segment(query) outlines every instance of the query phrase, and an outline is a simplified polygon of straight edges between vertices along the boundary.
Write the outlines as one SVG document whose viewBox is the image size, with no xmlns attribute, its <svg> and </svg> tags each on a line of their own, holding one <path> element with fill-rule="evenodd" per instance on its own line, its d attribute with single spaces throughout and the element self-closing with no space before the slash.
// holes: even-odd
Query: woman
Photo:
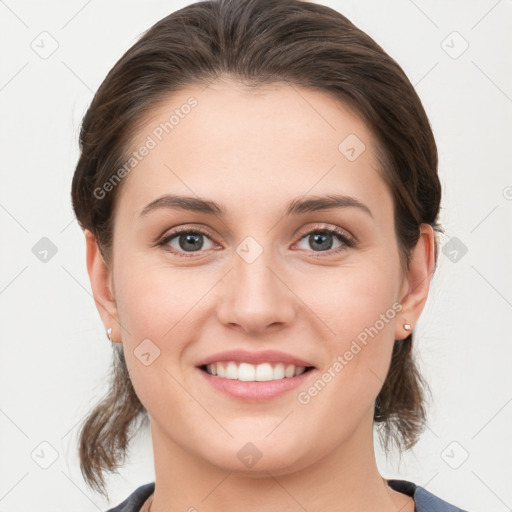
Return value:
<svg viewBox="0 0 512 512">
<path fill-rule="evenodd" d="M 460 510 L 409 481 L 383 479 L 376 465 L 373 441 L 374 425 L 386 449 L 393 440 L 401 450 L 413 447 L 425 423 L 424 384 L 412 358 L 412 333 L 425 304 L 437 257 L 438 215 L 441 195 L 435 141 L 421 102 L 400 67 L 373 40 L 338 12 L 321 5 L 295 0 L 222 0 L 192 4 L 159 21 L 119 60 L 100 87 L 84 119 L 80 136 L 81 153 L 72 184 L 73 208 L 86 237 L 87 266 L 96 305 L 114 348 L 115 363 L 110 392 L 92 411 L 80 430 L 80 462 L 87 484 L 107 496 L 103 474 L 118 468 L 138 424 L 150 421 L 156 480 L 140 487 L 110 512 L 186 510 L 215 511 L 370 510 L 411 512 Z"/>
</svg>

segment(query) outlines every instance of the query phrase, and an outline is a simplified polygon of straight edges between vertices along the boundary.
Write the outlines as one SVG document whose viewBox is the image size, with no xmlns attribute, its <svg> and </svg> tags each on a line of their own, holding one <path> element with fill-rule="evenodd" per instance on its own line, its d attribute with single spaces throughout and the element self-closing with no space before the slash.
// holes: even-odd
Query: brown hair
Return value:
<svg viewBox="0 0 512 512">
<path fill-rule="evenodd" d="M 228 75 L 249 86 L 283 82 L 327 92 L 357 112 L 373 132 L 379 146 L 383 175 L 393 195 L 396 236 L 403 266 L 407 269 L 410 251 L 418 241 L 420 224 L 425 222 L 440 231 L 437 221 L 442 189 L 437 174 L 437 149 L 430 125 L 420 100 L 400 66 L 372 39 L 338 12 L 328 7 L 299 0 L 215 0 L 198 2 L 178 10 L 156 23 L 116 63 L 99 88 L 83 120 L 80 135 L 80 155 L 72 182 L 72 203 L 80 226 L 94 234 L 107 265 L 111 259 L 114 206 L 122 182 L 102 197 L 96 193 L 126 161 L 128 148 L 149 111 L 172 93 L 193 84 L 207 84 L 219 76 Z M 131 383 L 122 350 L 114 343 L 114 368 L 108 393 L 95 407 L 81 426 L 79 437 L 80 467 L 88 485 L 106 496 L 104 471 L 113 472 L 123 462 L 137 419 L 147 420 L 147 412 L 139 400 Z M 386 448 L 390 439 L 405 450 L 414 445 L 425 425 L 424 391 L 429 390 L 415 366 L 412 354 L 412 337 L 411 333 L 404 341 L 395 341 L 389 372 L 375 403 L 374 421 L 378 424 L 380 438 Z"/>
</svg>

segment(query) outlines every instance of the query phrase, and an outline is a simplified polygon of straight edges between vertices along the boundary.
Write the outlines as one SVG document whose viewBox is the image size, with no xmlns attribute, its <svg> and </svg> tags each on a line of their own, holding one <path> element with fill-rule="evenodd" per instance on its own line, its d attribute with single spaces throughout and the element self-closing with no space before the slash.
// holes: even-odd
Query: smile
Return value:
<svg viewBox="0 0 512 512">
<path fill-rule="evenodd" d="M 266 362 L 256 365 L 243 362 L 239 363 L 232 361 L 219 361 L 219 362 L 203 365 L 201 369 L 211 375 L 226 379 L 252 382 L 273 381 L 296 377 L 313 368 L 313 367 L 296 366 L 292 364 Z"/>
</svg>

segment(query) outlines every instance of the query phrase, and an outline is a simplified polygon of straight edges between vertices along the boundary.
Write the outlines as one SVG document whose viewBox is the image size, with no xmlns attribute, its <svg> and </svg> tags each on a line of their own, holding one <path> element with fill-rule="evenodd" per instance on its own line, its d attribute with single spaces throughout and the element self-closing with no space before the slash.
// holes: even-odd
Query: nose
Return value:
<svg viewBox="0 0 512 512">
<path fill-rule="evenodd" d="M 285 273 L 277 258 L 272 257 L 272 251 L 265 250 L 253 261 L 235 254 L 233 258 L 233 268 L 223 280 L 217 311 L 218 319 L 223 325 L 238 329 L 250 335 L 261 334 L 291 325 L 294 321 L 297 309 L 297 298 L 287 284 Z"/>
</svg>

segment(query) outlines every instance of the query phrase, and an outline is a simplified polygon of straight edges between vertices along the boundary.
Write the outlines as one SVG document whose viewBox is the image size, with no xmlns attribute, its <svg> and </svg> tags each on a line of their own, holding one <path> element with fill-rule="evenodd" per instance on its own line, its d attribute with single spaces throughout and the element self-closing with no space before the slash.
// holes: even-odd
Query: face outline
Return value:
<svg viewBox="0 0 512 512">
<path fill-rule="evenodd" d="M 152 433 L 162 449 L 179 450 L 213 467 L 260 476 L 270 469 L 275 476 L 307 468 L 326 456 L 337 454 L 354 443 L 370 445 L 374 402 L 387 374 L 394 339 L 405 339 L 404 321 L 414 326 L 424 306 L 433 269 L 433 231 L 424 225 L 407 274 L 403 276 L 394 228 L 392 196 L 379 173 L 372 134 L 359 118 L 324 93 L 281 84 L 251 92 L 225 80 L 203 89 L 195 86 L 174 94 L 151 115 L 139 131 L 133 147 L 140 147 L 156 126 L 194 95 L 199 104 L 136 165 L 122 186 L 115 215 L 112 267 L 105 266 L 92 236 L 87 232 L 87 262 L 93 293 L 105 326 L 113 328 L 112 339 L 121 341 L 135 391 L 151 417 Z M 315 365 L 299 388 L 259 403 L 244 402 L 214 390 L 200 375 L 197 362 L 214 353 L 233 349 L 257 352 L 272 348 L 306 360 Z M 141 216 L 144 207 L 161 196 L 170 193 L 210 199 L 226 206 L 226 218 L 160 208 Z M 295 197 L 332 194 L 354 197 L 372 212 L 351 206 L 282 217 L 283 207 Z M 298 393 L 307 391 L 347 351 L 362 332 L 378 322 L 384 326 L 363 347 L 323 389 L 306 404 L 298 402 Z M 204 255 L 189 257 L 174 255 L 157 243 L 178 227 L 206 230 Z M 314 250 L 306 234 L 322 232 L 325 227 L 345 230 L 356 244 L 350 248 L 333 237 L 329 256 Z M 353 162 L 339 150 L 339 144 L 354 133 L 366 148 Z M 248 236 L 257 241 L 263 252 L 249 264 L 236 250 Z M 147 339 L 161 352 L 147 367 L 133 352 Z M 244 465 L 237 454 L 250 442 L 263 454 L 254 469 Z M 171 245 L 179 251 L 179 235 Z"/>
</svg>

